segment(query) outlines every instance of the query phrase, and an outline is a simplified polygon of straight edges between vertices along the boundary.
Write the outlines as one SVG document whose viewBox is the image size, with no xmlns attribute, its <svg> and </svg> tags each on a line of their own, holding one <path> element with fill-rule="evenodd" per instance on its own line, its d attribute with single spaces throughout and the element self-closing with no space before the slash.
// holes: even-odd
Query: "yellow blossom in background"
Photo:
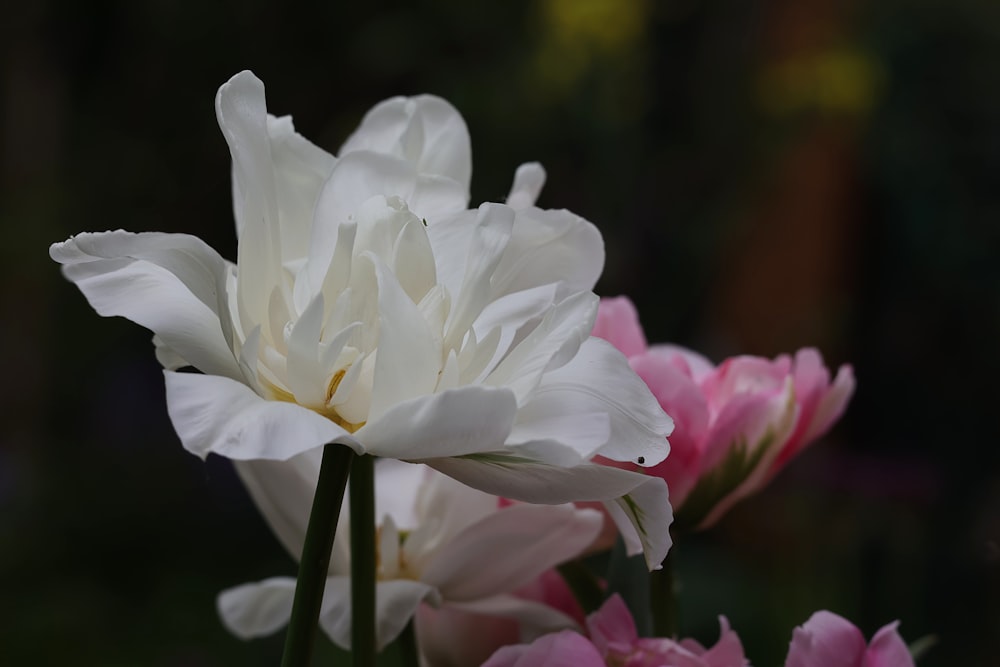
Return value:
<svg viewBox="0 0 1000 667">
<path fill-rule="evenodd" d="M 857 48 L 839 48 L 802 56 L 771 64 L 762 69 L 757 84 L 758 105 L 771 116 L 785 116 L 812 110 L 830 114 L 864 115 L 875 105 L 884 76 L 879 63 L 869 54 Z"/>
<path fill-rule="evenodd" d="M 558 93 L 568 93 L 591 70 L 602 61 L 611 62 L 620 67 L 631 68 L 647 40 L 647 25 L 651 12 L 650 3 L 646 0 L 544 0 L 540 7 L 540 24 L 541 38 L 536 57 L 536 72 L 547 86 L 554 86 Z"/>
</svg>

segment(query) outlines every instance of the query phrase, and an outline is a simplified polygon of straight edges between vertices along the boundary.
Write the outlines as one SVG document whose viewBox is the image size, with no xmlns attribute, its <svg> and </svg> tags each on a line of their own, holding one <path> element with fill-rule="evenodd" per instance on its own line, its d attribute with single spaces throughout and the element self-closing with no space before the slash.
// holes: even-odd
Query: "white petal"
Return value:
<svg viewBox="0 0 1000 667">
<path fill-rule="evenodd" d="M 498 294 L 510 293 L 550 283 L 561 283 L 559 298 L 575 292 L 592 290 L 602 272 L 605 258 L 603 240 L 600 233 L 593 224 L 567 210 L 545 210 L 532 207 L 517 211 L 511 241 L 496 272 L 495 289 Z"/>
<path fill-rule="evenodd" d="M 224 591 L 217 597 L 217 609 L 223 623 L 230 632 L 243 640 L 270 635 L 287 625 L 290 618 L 296 582 L 293 578 L 278 577 L 239 586 Z"/>
<path fill-rule="evenodd" d="M 512 209 L 498 204 L 485 204 L 479 208 L 469 247 L 462 285 L 446 327 L 445 346 L 456 349 L 474 321 L 493 298 L 493 274 L 509 240 L 514 217 Z"/>
<path fill-rule="evenodd" d="M 220 256 L 198 238 L 187 235 L 153 233 L 135 234 L 119 230 L 105 233 L 84 233 L 50 247 L 50 257 L 64 265 L 64 275 L 78 286 L 94 309 L 102 316 L 121 316 L 152 330 L 173 353 L 204 372 L 235 378 L 241 377 L 237 361 L 224 336 L 221 318 L 229 319 L 225 309 L 219 307 L 224 301 L 226 265 Z"/>
<path fill-rule="evenodd" d="M 248 70 L 234 76 L 218 90 L 215 103 L 217 119 L 230 149 L 233 162 L 234 195 L 242 198 L 242 202 L 234 202 L 240 234 L 238 249 L 238 295 L 240 313 L 244 330 L 249 330 L 256 324 L 265 321 L 268 297 L 272 287 L 278 283 L 281 267 L 281 244 L 270 142 L 268 138 L 266 105 L 263 83 Z"/>
<path fill-rule="evenodd" d="M 664 412 L 644 382 L 631 369 L 625 357 L 606 341 L 591 337 L 582 344 L 577 355 L 567 364 L 543 375 L 538 386 L 519 411 L 519 420 L 539 419 L 554 414 L 568 417 L 603 412 L 610 416 L 611 435 L 599 452 L 602 456 L 619 461 L 630 461 L 648 466 L 659 464 L 670 450 L 665 437 L 673 431 L 673 421 Z M 567 430 L 567 440 L 572 436 Z"/>
<path fill-rule="evenodd" d="M 572 359 L 583 342 L 588 339 L 596 315 L 599 299 L 591 292 L 581 292 L 566 299 L 545 313 L 541 323 L 516 345 L 486 378 L 486 383 L 495 386 L 506 386 L 512 389 L 521 404 L 526 400 L 545 372 L 555 369 Z"/>
<path fill-rule="evenodd" d="M 511 591 L 529 582 L 548 569 L 579 555 L 599 534 L 602 523 L 601 513 L 591 510 L 578 510 L 569 505 L 557 506 L 516 505 L 495 512 L 469 527 L 440 549 L 421 576 L 421 580 L 437 588 L 445 601 L 469 601 Z"/>
<path fill-rule="evenodd" d="M 660 478 L 601 465 L 585 464 L 569 468 L 564 468 L 542 464 L 516 457 L 485 454 L 472 456 L 426 460 L 426 464 L 470 486 L 491 494 L 535 504 L 560 504 L 577 501 L 615 501 L 621 497 L 627 510 L 611 514 L 620 528 L 632 524 L 646 550 L 645 557 L 650 569 L 655 569 L 662 561 L 670 546 L 669 527 L 672 517 L 665 482 Z"/>
<path fill-rule="evenodd" d="M 392 156 L 362 151 L 349 153 L 338 161 L 317 200 L 310 243 L 308 268 L 313 284 L 321 284 L 334 252 L 339 226 L 349 221 L 365 201 L 376 195 L 399 196 L 417 217 L 430 220 L 465 208 L 465 197 L 456 181 L 419 174 L 412 165 Z"/>
<path fill-rule="evenodd" d="M 321 447 L 301 453 L 287 461 L 254 460 L 244 461 L 234 461 L 235 470 L 261 513 L 276 536 L 292 557 L 298 560 L 304 541 L 318 477 L 322 453 Z"/>
<path fill-rule="evenodd" d="M 163 368 L 167 370 L 176 370 L 183 367 L 192 365 L 184 359 L 172 349 L 167 346 L 159 336 L 154 335 L 153 340 L 156 358 Z"/>
<path fill-rule="evenodd" d="M 324 314 L 324 300 L 321 292 L 313 300 L 294 324 L 288 339 L 287 369 L 288 385 L 299 404 L 310 406 L 322 406 L 326 397 L 326 373 L 320 362 L 319 346 Z"/>
<path fill-rule="evenodd" d="M 412 464 L 393 459 L 378 458 L 375 465 L 376 516 L 390 515 L 398 526 L 405 530 L 413 530 L 419 523 L 415 510 L 418 494 L 422 486 L 427 468 L 422 465 Z"/>
<path fill-rule="evenodd" d="M 168 414 L 186 450 L 202 458 L 212 453 L 239 460 L 260 458 L 264 459 L 285 460 L 304 451 L 335 441 L 343 442 L 362 454 L 361 446 L 339 426 L 319 414 L 293 403 L 264 400 L 244 384 L 223 377 L 165 371 Z"/>
<path fill-rule="evenodd" d="M 412 98 L 396 97 L 380 103 L 367 113 L 357 131 L 342 146 L 340 155 L 357 150 L 367 150 L 395 155 L 413 163 L 420 172 L 448 177 L 456 181 L 467 193 L 471 176 L 471 147 L 467 128 L 460 114 L 445 100 L 428 94 Z"/>
<path fill-rule="evenodd" d="M 412 580 L 377 581 L 376 588 L 376 644 L 379 651 L 396 639 L 424 600 L 436 605 L 440 601 L 435 591 L 428 585 Z M 332 577 L 327 580 L 321 615 L 319 621 L 320 625 L 333 642 L 349 651 L 351 647 L 351 618 L 350 577 Z"/>
<path fill-rule="evenodd" d="M 368 423 L 354 434 L 364 445 L 366 451 L 377 456 L 410 460 L 460 455 L 501 449 L 511 429 L 517 409 L 514 397 L 508 389 L 476 386 L 468 386 L 457 389 L 415 398 L 393 406 L 377 421 Z"/>
<path fill-rule="evenodd" d="M 580 464 L 592 458 L 600 448 L 607 444 L 611 435 L 611 419 L 606 412 L 569 414 L 522 408 L 518 413 L 518 420 L 507 441 L 507 447 L 529 458 L 564 467 Z"/>
<path fill-rule="evenodd" d="M 282 236 L 282 258 L 284 262 L 307 256 L 313 212 L 317 198 L 335 163 L 335 158 L 296 133 L 290 115 L 278 118 L 267 116 L 267 130 L 269 135 L 277 204 Z"/>
<path fill-rule="evenodd" d="M 619 498 L 604 503 L 624 539 L 628 555 L 635 555 L 641 551 L 644 555 L 649 570 L 659 569 L 672 543 L 669 532 L 669 527 L 673 521 L 673 514 L 668 495 L 668 489 L 664 480 L 658 477 L 645 476 L 645 481 L 629 493 Z"/>
<path fill-rule="evenodd" d="M 519 598 L 512 595 L 497 595 L 492 597 L 464 602 L 446 602 L 447 607 L 471 613 L 516 620 L 521 624 L 522 641 L 531 641 L 538 636 L 564 628 L 576 628 L 577 624 L 570 616 L 545 604 Z"/>
<path fill-rule="evenodd" d="M 379 258 L 368 255 L 374 262 L 378 281 L 379 337 L 377 358 L 375 364 L 372 396 L 368 420 L 378 420 L 393 406 L 404 401 L 431 393 L 435 388 L 442 362 L 440 344 L 429 328 L 418 307 L 408 296 L 392 273 Z"/>
<path fill-rule="evenodd" d="M 545 170 L 539 162 L 531 162 L 520 165 L 516 170 L 512 186 L 506 200 L 507 205 L 517 209 L 521 209 L 534 205 L 544 185 L 546 178 Z"/>
</svg>

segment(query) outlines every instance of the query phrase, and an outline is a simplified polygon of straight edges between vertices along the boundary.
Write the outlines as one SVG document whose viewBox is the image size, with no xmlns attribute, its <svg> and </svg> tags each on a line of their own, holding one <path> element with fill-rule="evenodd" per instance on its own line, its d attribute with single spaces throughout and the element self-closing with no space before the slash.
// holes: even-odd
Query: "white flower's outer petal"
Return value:
<svg viewBox="0 0 1000 667">
<path fill-rule="evenodd" d="M 566 628 L 576 628 L 577 624 L 570 616 L 546 604 L 518 598 L 512 595 L 497 595 L 491 597 L 465 602 L 448 602 L 446 607 L 466 612 L 516 620 L 521 624 L 523 641 L 530 641 L 543 634 Z"/>
<path fill-rule="evenodd" d="M 421 602 L 426 601 L 435 606 L 440 603 L 440 599 L 431 587 L 421 582 L 410 580 L 377 581 L 376 590 L 376 644 L 379 652 L 397 637 L 415 613 Z M 329 577 L 327 581 L 319 624 L 334 643 L 348 651 L 351 647 L 351 583 L 349 577 Z"/>
<path fill-rule="evenodd" d="M 446 601 L 471 601 L 514 590 L 551 568 L 576 556 L 595 540 L 601 529 L 602 515 L 594 510 L 578 510 L 569 505 L 559 506 L 515 505 L 495 512 L 463 531 L 441 548 L 421 576 L 421 580 L 435 587 Z"/>
<path fill-rule="evenodd" d="M 613 501 L 629 510 L 611 514 L 620 528 L 632 525 L 645 549 L 644 556 L 650 569 L 658 568 L 670 547 L 669 526 L 672 520 L 666 484 L 662 478 L 595 464 L 585 464 L 569 468 L 556 467 L 517 457 L 485 454 L 470 456 L 427 460 L 423 462 L 445 474 L 472 487 L 494 495 L 536 504 L 560 504 L 576 501 Z"/>
<path fill-rule="evenodd" d="M 376 494 L 376 516 L 390 515 L 401 529 L 409 530 L 415 528 L 419 524 L 415 506 L 425 476 L 426 468 L 421 465 L 412 464 L 394 459 L 378 458 L 375 464 Z"/>
<path fill-rule="evenodd" d="M 538 461 L 566 467 L 577 465 L 589 460 L 607 443 L 611 435 L 611 419 L 606 412 L 583 413 L 551 416 L 543 412 L 534 410 L 527 413 L 523 409 L 518 411 L 518 420 L 506 444 L 510 450 Z"/>
<path fill-rule="evenodd" d="M 495 295 L 511 293 L 549 283 L 560 283 L 559 297 L 563 297 L 576 292 L 592 290 L 603 270 L 605 255 L 602 236 L 595 226 L 581 217 L 566 210 L 545 210 L 532 207 L 517 210 L 511 240 L 497 269 L 495 279 Z"/>
<path fill-rule="evenodd" d="M 528 162 L 520 165 L 516 170 L 512 186 L 506 200 L 507 205 L 517 209 L 521 209 L 534 206 L 546 180 L 546 173 L 542 165 L 537 162 Z"/>
<path fill-rule="evenodd" d="M 402 288 L 394 275 L 379 258 L 371 255 L 378 281 L 379 333 L 378 353 L 375 364 L 372 396 L 368 419 L 376 422 L 392 407 L 407 400 L 431 394 L 435 387 L 441 367 L 441 347 L 419 309 Z"/>
<path fill-rule="evenodd" d="M 172 349 L 168 347 L 158 335 L 153 335 L 153 341 L 156 359 L 165 370 L 177 370 L 190 364 Z"/>
<path fill-rule="evenodd" d="M 595 318 L 599 301 L 597 296 L 589 292 L 581 292 L 564 300 L 546 313 L 537 327 L 518 343 L 486 378 L 486 384 L 493 386 L 506 386 L 513 390 L 520 404 L 524 404 L 544 374 L 560 367 L 574 357 L 583 342 L 587 340 Z"/>
<path fill-rule="evenodd" d="M 467 194 L 471 178 L 471 147 L 467 126 L 458 111 L 443 99 L 428 94 L 411 98 L 396 97 L 381 102 L 367 113 L 358 129 L 342 146 L 340 155 L 361 150 L 390 154 L 408 161 L 421 173 L 447 177 L 457 182 Z"/>
<path fill-rule="evenodd" d="M 576 356 L 567 364 L 542 376 L 540 383 L 519 412 L 518 420 L 542 419 L 547 415 L 559 415 L 565 418 L 602 412 L 610 416 L 611 435 L 598 453 L 613 460 L 634 462 L 647 466 L 656 465 L 666 458 L 669 448 L 666 438 L 673 430 L 673 421 L 664 412 L 646 385 L 631 369 L 624 355 L 604 340 L 591 337 L 582 344 Z"/>
<path fill-rule="evenodd" d="M 164 371 L 168 413 L 185 449 L 202 458 L 213 452 L 234 460 L 261 459 L 286 460 L 302 452 L 335 441 L 343 442 L 363 454 L 362 446 L 343 429 L 330 420 L 297 404 L 263 399 L 242 383 L 219 376 Z"/>
<path fill-rule="evenodd" d="M 238 266 L 242 268 L 237 275 L 239 312 L 245 331 L 266 320 L 268 300 L 272 287 L 278 283 L 281 266 L 281 238 L 270 146 L 267 129 L 267 114 L 263 83 L 249 71 L 243 71 L 233 77 L 218 90 L 215 103 L 217 119 L 229 147 L 233 163 L 234 195 L 243 199 L 233 203 L 241 233 L 238 246 Z"/>
<path fill-rule="evenodd" d="M 267 116 L 267 126 L 270 142 L 278 212 L 282 235 L 282 259 L 286 262 L 307 256 L 313 210 L 320 191 L 335 165 L 335 158 L 300 135 L 295 130 L 290 115 L 278 118 Z"/>
<path fill-rule="evenodd" d="M 245 640 L 271 635 L 289 623 L 296 584 L 295 578 L 277 577 L 254 583 L 244 584 L 224 591 L 217 597 L 217 610 L 224 625 L 233 635 Z"/>
<path fill-rule="evenodd" d="M 251 460 L 247 461 L 234 461 L 235 470 L 261 513 L 286 550 L 297 560 L 303 545 L 316 486 L 322 453 L 322 448 L 316 448 L 302 453 L 286 461 Z M 335 542 L 334 552 L 341 546 Z"/>
<path fill-rule="evenodd" d="M 308 267 L 311 284 L 321 285 L 335 250 L 339 226 L 348 223 L 364 202 L 377 195 L 398 196 L 417 217 L 430 221 L 464 209 L 466 198 L 460 186 L 453 180 L 418 173 L 412 164 L 388 155 L 364 151 L 345 154 L 338 161 L 317 199 L 309 251 Z"/>
<path fill-rule="evenodd" d="M 669 532 L 669 527 L 673 521 L 672 507 L 669 503 L 668 490 L 665 482 L 662 478 L 645 476 L 647 481 L 639 485 L 627 495 L 604 503 L 624 540 L 628 554 L 633 555 L 643 552 L 649 570 L 659 569 L 672 543 Z"/>
<path fill-rule="evenodd" d="M 50 247 L 50 257 L 64 265 L 63 274 L 78 287 L 99 315 L 124 317 L 153 331 L 162 343 L 183 360 L 205 372 L 235 378 L 242 377 L 237 362 L 223 334 L 219 304 L 225 278 L 226 264 L 218 254 L 198 238 L 189 235 L 153 233 L 135 234 L 119 230 L 105 233 L 84 233 Z"/>
<path fill-rule="evenodd" d="M 354 434 L 363 443 L 367 452 L 380 457 L 414 460 L 500 450 L 512 427 L 517 409 L 513 394 L 507 388 L 493 388 L 473 385 L 416 398 L 394 405 L 378 420 L 367 424 Z"/>
</svg>

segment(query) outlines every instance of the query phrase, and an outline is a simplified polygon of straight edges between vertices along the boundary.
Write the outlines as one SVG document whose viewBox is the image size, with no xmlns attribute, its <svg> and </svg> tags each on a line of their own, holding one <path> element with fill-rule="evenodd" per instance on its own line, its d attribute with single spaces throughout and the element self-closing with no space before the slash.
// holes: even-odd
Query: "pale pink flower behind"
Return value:
<svg viewBox="0 0 1000 667">
<path fill-rule="evenodd" d="M 861 631 L 847 620 L 828 611 L 818 611 L 804 624 L 794 630 L 785 667 L 914 667 L 914 661 L 897 630 L 898 621 L 888 624 L 876 632 L 871 642 L 867 645 Z"/>
<path fill-rule="evenodd" d="M 574 667 L 604 667 L 609 664 L 618 667 L 747 667 L 749 664 L 745 657 L 741 642 L 724 617 L 720 617 L 721 632 L 719 641 L 709 650 L 690 638 L 678 641 L 664 638 L 639 638 L 632 616 L 619 595 L 612 595 L 599 610 L 586 618 L 590 640 L 569 631 L 547 635 L 529 645 L 507 646 L 497 651 L 482 667 L 548 667 L 556 665 L 566 665 Z"/>
<path fill-rule="evenodd" d="M 828 430 L 843 412 L 856 384 L 850 365 L 841 366 L 833 382 L 819 352 L 811 348 L 800 349 L 793 358 L 784 354 L 773 360 L 752 356 L 731 357 L 716 367 L 702 355 L 675 345 L 648 345 L 633 304 L 627 297 L 602 298 L 592 335 L 606 339 L 626 355 L 632 368 L 641 376 L 663 408 L 675 420 L 671 455 L 663 462 L 644 471 L 667 480 L 672 505 L 680 521 L 689 526 L 704 528 L 712 524 L 739 500 L 761 488 L 797 453 Z"/>
</svg>

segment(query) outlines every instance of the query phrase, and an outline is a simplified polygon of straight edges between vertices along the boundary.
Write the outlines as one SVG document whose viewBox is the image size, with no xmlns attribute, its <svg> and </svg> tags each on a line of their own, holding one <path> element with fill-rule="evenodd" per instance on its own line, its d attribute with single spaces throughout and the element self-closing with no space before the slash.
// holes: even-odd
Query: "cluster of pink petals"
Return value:
<svg viewBox="0 0 1000 667">
<path fill-rule="evenodd" d="M 877 631 L 870 643 L 866 643 L 862 632 L 847 620 L 828 611 L 818 611 L 803 625 L 795 629 L 784 667 L 914 667 L 914 661 L 906 645 L 897 631 L 898 621 L 888 624 Z"/>
<path fill-rule="evenodd" d="M 749 667 L 741 642 L 724 617 L 720 617 L 720 640 L 709 650 L 690 638 L 678 641 L 662 638 L 639 638 L 631 615 L 621 598 L 615 595 L 586 620 L 589 638 L 569 630 L 543 636 L 532 643 L 505 647 L 497 650 L 483 667 Z M 795 628 L 784 667 L 914 667 L 913 659 L 897 630 L 898 621 L 880 628 L 869 645 L 859 629 L 842 617 L 827 611 L 818 611 L 803 625 Z"/>
<path fill-rule="evenodd" d="M 482 667 L 605 667 L 610 664 L 619 667 L 745 667 L 749 665 L 738 637 L 729 627 L 725 618 L 720 616 L 721 636 L 715 646 L 708 650 L 692 639 L 678 641 L 662 638 L 639 638 L 633 619 L 621 598 L 615 594 L 596 612 L 587 617 L 588 638 L 569 630 L 543 636 L 530 644 L 502 647 Z"/>
<path fill-rule="evenodd" d="M 731 357 L 717 367 L 696 352 L 672 345 L 648 345 L 634 306 L 627 297 L 602 298 L 593 334 L 610 342 L 628 358 L 631 366 L 648 385 L 664 410 L 676 421 L 668 459 L 644 472 L 666 479 L 674 511 L 683 523 L 701 528 L 709 527 L 737 501 L 759 489 L 788 461 L 810 443 L 826 433 L 843 412 L 853 392 L 855 383 L 851 366 L 841 366 L 833 380 L 817 349 L 800 349 L 793 358 L 783 355 L 773 360 L 752 356 Z"/>
</svg>

